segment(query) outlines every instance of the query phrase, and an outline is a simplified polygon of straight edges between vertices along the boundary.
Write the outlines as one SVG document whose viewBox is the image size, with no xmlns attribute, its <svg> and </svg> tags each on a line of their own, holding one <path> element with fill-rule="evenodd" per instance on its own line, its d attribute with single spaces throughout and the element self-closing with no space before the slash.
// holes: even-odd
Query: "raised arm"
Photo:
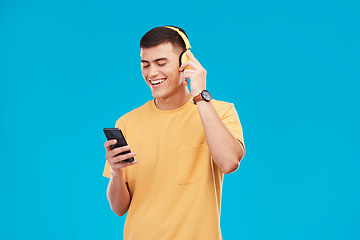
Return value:
<svg viewBox="0 0 360 240">
<path fill-rule="evenodd" d="M 211 102 L 202 101 L 198 101 L 197 104 L 198 109 L 205 132 L 207 142 L 212 158 L 219 168 L 226 174 L 233 172 L 238 168 L 240 161 L 244 155 L 244 149 L 242 145 L 230 132 L 220 118 Z M 206 71 L 195 57 L 191 53 L 187 53 L 191 61 L 186 62 L 180 67 L 179 71 L 183 71 L 183 84 L 187 85 L 188 83 L 186 79 L 189 78 L 190 82 L 191 93 L 193 97 L 197 96 L 201 91 L 206 89 Z M 190 65 L 191 69 L 184 69 Z"/>
</svg>

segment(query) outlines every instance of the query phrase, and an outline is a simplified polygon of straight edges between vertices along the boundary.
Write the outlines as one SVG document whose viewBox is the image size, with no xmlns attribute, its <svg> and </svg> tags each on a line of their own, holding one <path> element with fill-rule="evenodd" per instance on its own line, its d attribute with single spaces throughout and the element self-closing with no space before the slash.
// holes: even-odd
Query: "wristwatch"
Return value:
<svg viewBox="0 0 360 240">
<path fill-rule="evenodd" d="M 209 102 L 212 98 L 210 93 L 208 92 L 210 91 L 204 90 L 202 92 L 193 98 L 193 101 L 195 105 L 198 101 L 205 100 L 207 102 Z"/>
</svg>

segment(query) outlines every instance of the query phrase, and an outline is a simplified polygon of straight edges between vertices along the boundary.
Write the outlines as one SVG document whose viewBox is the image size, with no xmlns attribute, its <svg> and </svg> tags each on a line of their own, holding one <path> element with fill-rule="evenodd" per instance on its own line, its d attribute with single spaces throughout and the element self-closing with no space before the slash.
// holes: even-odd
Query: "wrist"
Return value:
<svg viewBox="0 0 360 240">
<path fill-rule="evenodd" d="M 191 89 L 191 93 L 193 97 L 197 96 L 197 95 L 201 94 L 202 91 L 207 89 L 205 88 L 207 87 L 205 87 L 201 88 Z"/>
<path fill-rule="evenodd" d="M 198 90 L 200 91 L 191 91 L 192 97 L 196 97 L 197 95 L 201 94 L 202 90 Z"/>
<path fill-rule="evenodd" d="M 115 170 L 111 169 L 111 176 L 116 177 L 122 176 L 123 172 L 123 169 L 121 168 L 117 170 Z"/>
<path fill-rule="evenodd" d="M 201 93 L 204 90 L 206 90 L 206 84 L 198 84 L 194 85 L 196 84 L 191 85 L 191 82 L 190 85 L 191 87 L 190 88 L 192 96 L 194 97 Z"/>
<path fill-rule="evenodd" d="M 194 95 L 193 102 L 194 104 L 198 104 L 196 103 L 202 101 L 208 102 L 212 99 L 211 94 L 206 90 L 202 90 L 200 93 L 195 96 Z"/>
</svg>

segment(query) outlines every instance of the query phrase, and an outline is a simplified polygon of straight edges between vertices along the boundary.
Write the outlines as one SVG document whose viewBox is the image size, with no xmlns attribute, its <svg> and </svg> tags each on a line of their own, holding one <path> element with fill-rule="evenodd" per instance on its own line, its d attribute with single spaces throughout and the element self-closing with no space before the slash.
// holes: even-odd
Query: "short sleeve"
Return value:
<svg viewBox="0 0 360 240">
<path fill-rule="evenodd" d="M 124 118 L 120 118 L 116 123 L 115 128 L 119 128 L 123 133 L 126 138 L 125 129 L 125 125 L 123 119 Z M 107 161 L 106 160 L 104 169 L 103 174 L 103 176 L 109 178 L 111 177 L 111 168 Z M 125 167 L 123 170 L 123 178 L 124 182 L 128 182 L 127 177 L 127 170 Z"/>
<path fill-rule="evenodd" d="M 105 167 L 103 172 L 103 176 L 109 178 L 110 178 L 111 174 L 111 168 L 107 161 L 105 163 Z"/>
<path fill-rule="evenodd" d="M 243 147 L 245 152 L 245 147 L 243 135 L 242 127 L 236 110 L 233 104 L 230 104 L 230 106 L 221 117 L 221 118 L 225 125 L 234 137 L 239 140 Z"/>
</svg>

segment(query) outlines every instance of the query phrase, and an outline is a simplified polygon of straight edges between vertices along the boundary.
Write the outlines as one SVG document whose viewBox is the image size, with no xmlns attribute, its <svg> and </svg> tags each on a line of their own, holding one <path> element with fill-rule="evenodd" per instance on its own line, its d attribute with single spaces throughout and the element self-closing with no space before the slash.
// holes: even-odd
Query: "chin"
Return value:
<svg viewBox="0 0 360 240">
<path fill-rule="evenodd" d="M 163 94 L 160 92 L 156 91 L 152 91 L 152 96 L 155 98 L 163 98 L 164 94 Z"/>
<path fill-rule="evenodd" d="M 155 98 L 162 99 L 169 97 L 169 94 L 168 94 L 164 92 L 152 92 L 152 96 Z"/>
</svg>

